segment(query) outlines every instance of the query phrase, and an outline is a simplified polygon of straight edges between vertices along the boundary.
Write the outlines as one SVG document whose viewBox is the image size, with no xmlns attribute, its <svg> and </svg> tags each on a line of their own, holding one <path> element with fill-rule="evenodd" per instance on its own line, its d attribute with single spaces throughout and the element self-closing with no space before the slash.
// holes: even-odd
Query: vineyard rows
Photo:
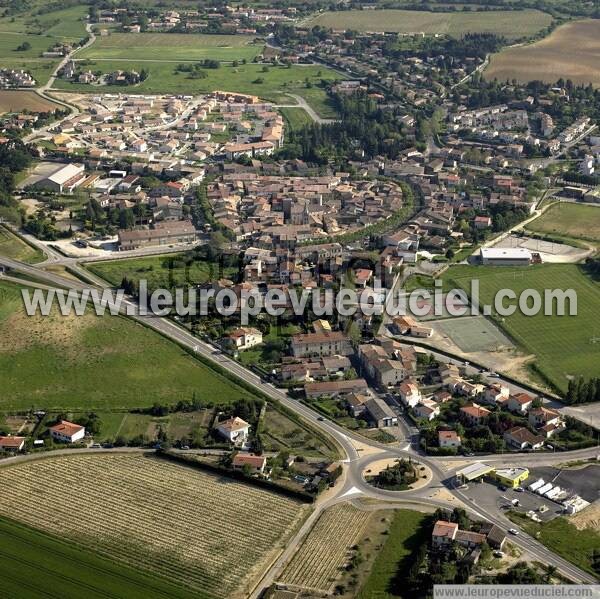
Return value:
<svg viewBox="0 0 600 599">
<path fill-rule="evenodd" d="M 11 491 L 11 496 L 19 500 L 0 504 L 1 514 L 43 530 L 83 544 L 106 556 L 169 578 L 216 597 L 229 597 L 244 583 L 295 524 L 301 513 L 301 503 L 235 481 L 225 480 L 206 473 L 154 458 L 119 454 L 107 456 L 77 455 L 39 460 L 0 469 L 0 486 Z"/>
<path fill-rule="evenodd" d="M 338 504 L 328 509 L 322 514 L 313 528 L 282 574 L 279 582 L 290 587 L 295 587 L 328 593 L 339 575 L 341 569 L 347 563 L 350 549 L 358 540 L 368 521 L 370 514 L 359 510 L 347 504 Z"/>
</svg>

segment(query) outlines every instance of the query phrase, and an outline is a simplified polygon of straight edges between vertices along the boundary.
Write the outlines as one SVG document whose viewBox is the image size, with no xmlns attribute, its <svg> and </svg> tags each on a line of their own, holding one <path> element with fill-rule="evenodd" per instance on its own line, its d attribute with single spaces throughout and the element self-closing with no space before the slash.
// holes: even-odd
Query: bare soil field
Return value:
<svg viewBox="0 0 600 599">
<path fill-rule="evenodd" d="M 32 91 L 20 91 L 0 90 L 0 114 L 14 111 L 27 110 L 34 112 L 45 112 L 54 110 L 60 106 L 46 100 Z"/>
<path fill-rule="evenodd" d="M 491 57 L 490 66 L 484 72 L 484 77 L 489 80 L 496 78 L 501 81 L 515 79 L 520 82 L 539 80 L 552 83 L 561 78 L 570 79 L 577 84 L 586 84 L 591 83 L 596 86 L 600 85 L 600 20 L 582 20 L 566 24 L 556 29 L 551 35 L 532 45 L 509 48 Z"/>
</svg>

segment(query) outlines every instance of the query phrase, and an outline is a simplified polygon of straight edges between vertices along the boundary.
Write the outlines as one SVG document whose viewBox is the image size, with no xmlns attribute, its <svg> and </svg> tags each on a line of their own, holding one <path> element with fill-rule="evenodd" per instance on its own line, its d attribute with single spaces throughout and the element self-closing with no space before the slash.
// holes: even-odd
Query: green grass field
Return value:
<svg viewBox="0 0 600 599">
<path fill-rule="evenodd" d="M 308 25 L 337 29 L 348 29 L 362 31 L 380 31 L 408 33 L 443 34 L 459 37 L 467 33 L 492 33 L 512 39 L 533 35 L 550 24 L 553 18 L 548 14 L 537 10 L 508 11 L 462 12 L 438 13 L 423 11 L 385 9 L 367 11 L 357 10 L 325 12 L 310 20 Z"/>
<path fill-rule="evenodd" d="M 479 278 L 481 303 L 493 305 L 493 298 L 499 289 L 511 289 L 518 295 L 526 289 L 535 289 L 543 295 L 545 289 L 574 289 L 577 295 L 577 316 L 546 316 L 542 313 L 535 316 L 526 316 L 518 310 L 498 323 L 526 352 L 536 355 L 536 365 L 544 376 L 561 390 L 565 390 L 568 383 L 568 376 L 581 375 L 585 377 L 597 376 L 600 357 L 600 344 L 591 342 L 594 337 L 600 337 L 600 326 L 596 332 L 600 307 L 600 286 L 588 278 L 576 264 L 548 264 L 521 268 L 470 266 L 452 266 L 444 276 L 445 281 L 469 291 L 471 278 Z"/>
<path fill-rule="evenodd" d="M 194 359 L 176 345 L 142 326 L 122 317 L 98 316 L 88 313 L 83 317 L 62 317 L 56 312 L 47 317 L 26 317 L 19 289 L 14 285 L 2 284 L 0 290 L 0 411 L 19 410 L 32 408 L 79 411 L 94 409 L 98 411 L 151 405 L 155 403 L 173 404 L 180 400 L 190 400 L 195 392 L 198 398 L 220 402 L 233 401 L 250 394 L 232 382 Z"/>
<path fill-rule="evenodd" d="M 78 599 L 83 596 L 92 599 L 109 597 L 127 599 L 143 599 L 150 597 L 169 599 L 192 597 L 189 590 L 147 573 L 142 573 L 127 566 L 101 557 L 91 551 L 5 518 L 0 518 L 0 574 L 3 595 L 15 599 L 45 599 L 54 595 L 53 589 L 60 589 L 60 596 L 65 599 Z"/>
<path fill-rule="evenodd" d="M 0 32 L 4 38 L 7 34 L 22 33 L 29 33 L 40 36 L 40 40 L 46 39 L 47 43 L 59 41 L 77 41 L 86 35 L 84 19 L 88 12 L 87 6 L 82 5 L 54 11 L 43 14 L 36 14 L 38 8 L 48 5 L 40 0 L 31 4 L 27 10 L 16 15 L 0 18 Z"/>
<path fill-rule="evenodd" d="M 553 204 L 538 218 L 527 225 L 528 230 L 567 238 L 582 239 L 600 244 L 600 207 L 591 206 L 564 202 Z"/>
<path fill-rule="evenodd" d="M 293 131 L 298 130 L 307 125 L 309 125 L 313 122 L 310 116 L 303 108 L 282 108 L 280 111 L 284 118 L 288 128 Z"/>
<path fill-rule="evenodd" d="M 398 586 L 397 576 L 402 572 L 413 553 L 421 543 L 426 540 L 426 530 L 424 525 L 428 515 L 410 510 L 401 509 L 395 511 L 393 520 L 383 548 L 379 551 L 367 580 L 358 593 L 358 599 L 384 599 L 401 596 L 397 591 Z"/>
<path fill-rule="evenodd" d="M 218 69 L 206 69 L 207 78 L 193 79 L 186 73 L 175 72 L 176 65 L 172 63 L 146 62 L 142 66 L 150 72 L 148 78 L 139 85 L 121 87 L 107 86 L 103 87 L 71 83 L 60 79 L 56 81 L 55 88 L 71 91 L 114 93 L 118 91 L 126 91 L 140 93 L 208 93 L 218 90 L 237 92 L 256 95 L 269 101 L 290 104 L 295 103 L 285 92 L 289 92 L 304 97 L 315 110 L 324 117 L 329 117 L 332 112 L 325 89 L 320 87 L 321 80 L 331 81 L 341 78 L 340 74 L 326 67 L 316 65 L 284 67 L 267 67 L 267 72 L 263 72 L 264 66 L 259 64 L 247 64 L 236 67 L 225 65 Z M 118 69 L 125 70 L 132 68 L 132 63 L 124 61 L 92 61 L 91 70 L 98 70 L 107 73 Z M 306 84 L 307 80 L 313 87 L 307 88 Z M 141 65 L 134 65 L 139 69 Z"/>
<path fill-rule="evenodd" d="M 221 61 L 229 61 L 245 59 L 249 61 L 262 52 L 264 44 L 252 44 L 254 38 L 250 36 L 232 35 L 174 34 L 168 33 L 142 33 L 138 34 L 124 33 L 113 33 L 110 35 L 98 38 L 94 44 L 76 56 L 80 59 L 120 59 L 135 60 L 139 59 L 158 60 L 183 60 L 188 61 L 208 58 Z"/>
<path fill-rule="evenodd" d="M 193 262 L 189 267 L 180 261 L 171 262 L 171 258 L 175 260 L 182 254 L 174 254 L 170 256 L 155 256 L 140 258 L 91 263 L 86 267 L 92 272 L 105 280 L 114 286 L 119 286 L 124 276 L 137 282 L 141 279 L 147 279 L 149 288 L 168 288 L 190 284 L 198 284 L 222 278 L 234 278 L 238 271 L 233 268 L 221 268 L 218 264 L 199 261 Z"/>
<path fill-rule="evenodd" d="M 4 227 L 0 226 L 0 255 L 13 259 L 32 264 L 42 261 L 44 257 L 43 253 L 29 245 Z"/>
<path fill-rule="evenodd" d="M 529 534 L 551 550 L 580 568 L 598 577 L 592 566 L 592 553 L 600 547 L 600 532 L 592 528 L 578 529 L 563 516 L 542 524 L 534 523 L 522 514 L 512 512 L 508 515 Z"/>
</svg>

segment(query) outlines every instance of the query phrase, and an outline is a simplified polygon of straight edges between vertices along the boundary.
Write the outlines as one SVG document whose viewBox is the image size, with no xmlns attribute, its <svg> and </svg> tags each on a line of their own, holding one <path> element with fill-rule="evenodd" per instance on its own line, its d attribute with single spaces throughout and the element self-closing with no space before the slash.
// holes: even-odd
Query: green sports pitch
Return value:
<svg viewBox="0 0 600 599">
<path fill-rule="evenodd" d="M 600 324 L 597 317 L 600 312 L 600 285 L 589 278 L 577 264 L 544 264 L 523 268 L 472 266 L 452 266 L 444 276 L 446 281 L 468 292 L 472 278 L 479 279 L 481 304 L 493 305 L 494 296 L 501 289 L 511 289 L 518 295 L 528 289 L 537 290 L 544 298 L 544 290 L 573 289 L 577 296 L 577 314 L 561 316 L 555 314 L 547 316 L 543 312 L 534 316 L 526 316 L 517 309 L 513 315 L 502 318 L 492 316 L 506 333 L 525 351 L 536 356 L 536 366 L 544 378 L 559 390 L 565 391 L 570 377 L 582 376 L 586 378 L 597 376 L 600 362 Z"/>
</svg>

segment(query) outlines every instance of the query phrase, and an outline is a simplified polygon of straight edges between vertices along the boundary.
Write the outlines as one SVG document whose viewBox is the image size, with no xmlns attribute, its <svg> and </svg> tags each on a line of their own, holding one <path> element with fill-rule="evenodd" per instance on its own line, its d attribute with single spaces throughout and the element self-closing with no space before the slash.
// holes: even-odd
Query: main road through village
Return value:
<svg viewBox="0 0 600 599">
<path fill-rule="evenodd" d="M 448 508 L 463 507 L 472 515 L 495 524 L 505 531 L 517 527 L 498 509 L 476 505 L 454 483 L 454 471 L 465 463 L 465 457 L 434 457 L 423 455 L 413 441 L 409 427 L 401 423 L 404 438 L 402 447 L 391 447 L 366 438 L 325 419 L 305 404 L 291 398 L 286 393 L 267 382 L 209 344 L 199 339 L 173 321 L 163 317 L 135 315 L 130 317 L 230 372 L 261 393 L 289 408 L 313 427 L 326 434 L 336 442 L 343 457 L 344 473 L 335 486 L 316 502 L 313 512 L 279 558 L 265 575 L 252 595 L 256 596 L 275 580 L 286 562 L 324 509 L 336 503 L 365 498 L 374 500 L 383 506 L 423 506 Z M 399 492 L 377 489 L 367 483 L 363 474 L 370 464 L 376 460 L 402 458 L 411 457 L 431 470 L 431 480 L 424 486 L 415 490 Z M 521 530 L 519 535 L 512 537 L 512 541 L 541 563 L 554 566 L 564 575 L 576 582 L 585 583 L 597 582 L 595 578 L 552 552 Z M 0 256 L 0 264 L 9 272 L 19 273 L 40 282 L 47 287 L 80 291 L 91 286 L 47 271 L 41 268 Z M 522 464 L 530 466 L 552 465 L 556 463 L 556 455 L 546 453 L 530 454 L 509 453 L 478 456 L 478 460 L 494 464 Z M 586 459 L 598 455 L 597 447 L 582 450 L 560 453 L 561 461 Z M 137 306 L 131 300 L 125 300 L 121 307 L 122 313 Z"/>
</svg>

